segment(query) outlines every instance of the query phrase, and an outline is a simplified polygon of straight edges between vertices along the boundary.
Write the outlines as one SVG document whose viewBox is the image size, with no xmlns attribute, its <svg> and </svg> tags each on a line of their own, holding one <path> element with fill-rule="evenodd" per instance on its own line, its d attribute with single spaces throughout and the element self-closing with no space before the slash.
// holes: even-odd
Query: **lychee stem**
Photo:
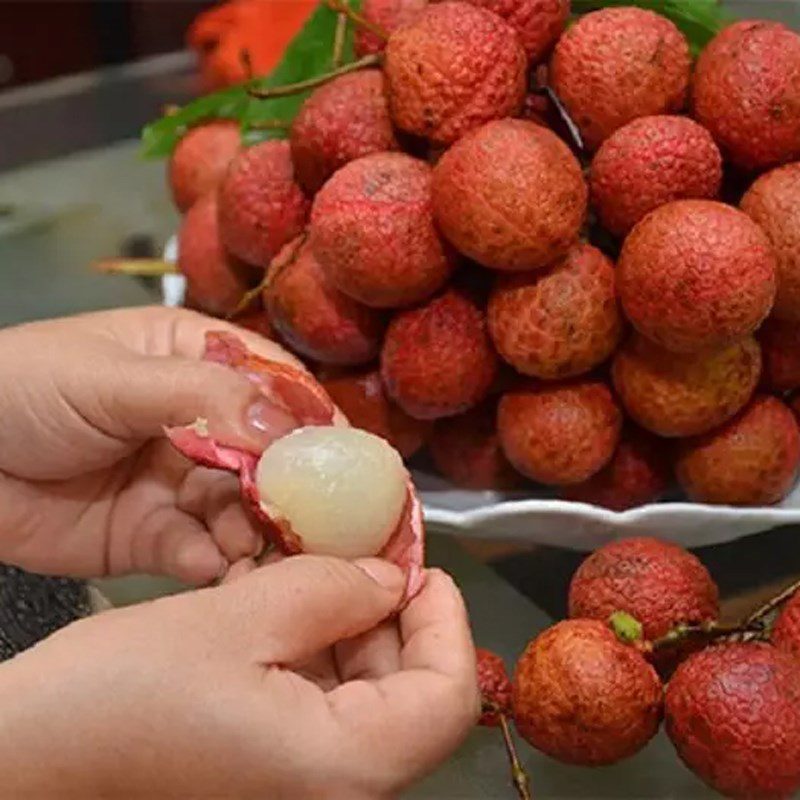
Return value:
<svg viewBox="0 0 800 800">
<path fill-rule="evenodd" d="M 533 796 L 529 778 L 523 767 L 519 758 L 507 718 L 504 713 L 500 712 L 498 714 L 501 729 L 507 754 L 511 768 L 512 777 L 512 781 L 520 800 L 533 800 Z"/>
<path fill-rule="evenodd" d="M 328 7 L 332 10 L 344 15 L 356 25 L 384 40 L 388 40 L 389 34 L 383 28 L 368 20 L 349 6 L 346 0 L 326 0 Z"/>
<path fill-rule="evenodd" d="M 248 129 L 259 130 L 287 130 L 291 127 L 291 123 L 285 120 L 274 118 L 255 121 L 248 124 Z"/>
<path fill-rule="evenodd" d="M 244 70 L 245 74 L 247 80 L 252 80 L 254 77 L 254 73 L 250 51 L 244 47 L 239 53 L 240 60 Z"/>
<path fill-rule="evenodd" d="M 337 21 L 336 26 L 333 45 L 332 62 L 332 67 L 337 68 L 342 65 L 348 18 L 347 14 L 340 12 L 337 17 Z"/>
<path fill-rule="evenodd" d="M 797 580 L 769 600 L 749 615 L 744 622 L 743 625 L 748 628 L 763 624 L 764 618 L 784 604 L 787 601 L 800 589 L 800 580 Z"/>
<path fill-rule="evenodd" d="M 156 277 L 179 272 L 175 264 L 160 259 L 142 258 L 134 258 L 130 259 L 105 259 L 97 260 L 91 263 L 91 268 L 96 271 L 111 274 L 124 274 L 133 276 Z"/>
<path fill-rule="evenodd" d="M 577 151 L 581 153 L 586 149 L 579 129 L 564 105 L 554 90 L 548 84 L 542 89 L 555 108 L 559 116 L 566 127 Z"/>
</svg>

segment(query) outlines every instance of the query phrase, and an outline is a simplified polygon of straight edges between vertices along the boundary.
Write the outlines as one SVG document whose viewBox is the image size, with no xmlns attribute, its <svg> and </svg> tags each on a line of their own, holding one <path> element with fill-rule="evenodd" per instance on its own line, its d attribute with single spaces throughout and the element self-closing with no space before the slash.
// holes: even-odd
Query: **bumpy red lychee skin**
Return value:
<svg viewBox="0 0 800 800">
<path fill-rule="evenodd" d="M 638 428 L 630 427 L 625 430 L 610 462 L 597 473 L 584 482 L 567 488 L 561 494 L 566 499 L 602 507 L 615 511 L 622 511 L 656 501 L 662 496 L 668 487 L 672 472 L 665 442 Z"/>
<path fill-rule="evenodd" d="M 330 279 L 342 292 L 367 305 L 378 308 L 401 307 L 417 303 L 429 297 L 446 282 L 455 264 L 454 254 L 439 236 L 434 226 L 431 203 L 431 168 L 425 163 L 402 153 L 376 153 L 351 162 L 338 171 L 317 194 L 312 208 L 310 238 L 315 255 Z"/>
<path fill-rule="evenodd" d="M 296 181 L 288 142 L 273 140 L 252 146 L 238 155 L 231 164 L 219 188 L 219 223 L 222 240 L 228 250 L 245 262 L 265 268 L 283 245 L 295 238 L 305 226 L 308 210 L 308 201 Z"/>
<path fill-rule="evenodd" d="M 562 762 L 587 766 L 600 766 L 614 763 L 637 753 L 656 733 L 662 716 L 662 685 L 654 670 L 636 649 L 619 641 L 606 624 L 595 620 L 565 620 L 546 630 L 529 643 L 517 664 L 513 681 L 513 709 L 517 731 L 534 747 Z"/>
<path fill-rule="evenodd" d="M 430 5 L 411 23 L 397 29 L 390 37 L 386 47 L 384 71 L 388 82 L 390 110 L 396 125 L 406 132 L 423 137 L 438 145 L 450 145 L 466 133 L 489 121 L 515 115 L 521 110 L 525 98 L 527 61 L 524 50 L 514 29 L 496 14 L 464 2 L 448 0 Z"/>
<path fill-rule="evenodd" d="M 615 389 L 626 411 L 635 422 L 659 436 L 682 437 L 704 433 L 724 423 L 744 407 L 758 384 L 761 368 L 760 348 L 751 336 L 714 353 L 689 355 L 669 353 L 640 336 L 633 335 L 618 351 L 612 364 L 612 376 Z"/>
<path fill-rule="evenodd" d="M 800 322 L 781 321 L 770 317 L 758 331 L 757 336 L 762 349 L 763 363 L 762 384 L 766 390 L 779 393 L 800 389 Z"/>
<path fill-rule="evenodd" d="M 541 271 L 500 275 L 495 283 L 488 306 L 489 331 L 498 353 L 522 374 L 547 379 L 567 378 L 582 374 L 606 360 L 616 348 L 622 332 L 622 322 L 616 299 L 614 267 L 611 261 L 592 245 L 576 244 L 554 265 Z"/>
<path fill-rule="evenodd" d="M 506 393 L 501 400 L 498 411 L 498 432 L 504 453 L 513 466 L 524 475 L 537 482 L 555 486 L 575 484 L 586 480 L 609 462 L 619 441 L 622 415 L 607 387 L 598 381 L 583 380 L 556 384 L 531 383 Z"/>
<path fill-rule="evenodd" d="M 777 261 L 777 289 L 772 315 L 780 319 L 793 321 L 800 324 L 800 162 L 775 169 L 756 180 L 741 200 L 741 208 L 764 230 L 772 245 Z"/>
<path fill-rule="evenodd" d="M 694 115 L 713 135 L 727 157 L 736 164 L 748 170 L 765 169 L 800 157 L 800 35 L 780 23 L 762 20 L 745 20 L 728 26 L 709 43 L 699 57 L 692 80 L 692 102 Z"/>
<path fill-rule="evenodd" d="M 687 353 L 722 347 L 756 330 L 769 313 L 775 296 L 776 278 L 776 259 L 766 235 L 748 216 L 736 209 L 718 202 L 703 200 L 681 200 L 659 207 L 638 223 L 624 242 L 617 269 L 617 286 L 624 312 L 639 332 L 668 350 Z"/>
<path fill-rule="evenodd" d="M 775 397 L 763 395 L 757 397 L 738 415 L 722 427 L 700 437 L 686 440 L 681 443 L 676 462 L 676 474 L 681 485 L 692 500 L 705 503 L 754 506 L 774 504 L 782 500 L 794 485 L 800 462 L 800 432 L 793 413 L 787 406 Z"/>
<path fill-rule="evenodd" d="M 712 788 L 727 797 L 772 800 L 791 797 L 800 784 L 800 671 L 792 657 L 765 643 L 735 643 L 708 648 L 693 655 L 680 666 L 668 684 L 665 699 L 666 731 L 684 763 Z"/>
<path fill-rule="evenodd" d="M 378 371 L 370 368 L 357 371 L 321 376 L 321 383 L 334 402 L 353 426 L 366 430 L 385 439 L 407 460 L 420 450 L 427 440 L 431 431 L 431 423 L 412 418 L 390 401 L 386 394 Z"/>
<path fill-rule="evenodd" d="M 497 373 L 498 359 L 490 344 L 483 312 L 467 294 L 457 289 L 451 288 L 419 307 L 398 313 L 389 324 L 381 354 L 381 374 L 387 393 L 407 414 L 418 419 L 434 419 L 460 414 L 486 398 Z"/>
<path fill-rule="evenodd" d="M 361 15 L 368 21 L 382 29 L 385 33 L 390 34 L 398 28 L 414 21 L 428 5 L 428 0 L 364 0 L 361 6 Z M 357 26 L 354 32 L 353 45 L 355 54 L 359 57 L 384 52 L 387 41 L 363 27 Z"/>
<path fill-rule="evenodd" d="M 362 70 L 340 76 L 315 90 L 302 106 L 291 127 L 290 138 L 291 151 L 298 182 L 310 194 L 314 194 L 336 170 L 352 160 L 371 153 L 399 149 L 389 114 L 383 74 L 378 70 Z"/>
<path fill-rule="evenodd" d="M 500 713 L 510 716 L 512 712 L 512 686 L 503 661 L 500 656 L 484 648 L 476 648 L 478 685 L 484 708 L 478 724 L 489 727 L 497 727 L 500 723 Z"/>
<path fill-rule="evenodd" d="M 489 123 L 467 135 L 451 147 L 438 162 L 434 170 L 433 187 L 434 214 L 442 232 L 458 250 L 484 266 L 500 270 L 524 271 L 543 267 L 564 254 L 577 239 L 586 211 L 588 191 L 578 162 L 565 143 L 550 130 L 526 120 L 505 119 Z"/>
<path fill-rule="evenodd" d="M 218 187 L 230 163 L 240 150 L 241 138 L 238 122 L 223 120 L 215 120 L 190 129 L 177 144 L 168 162 L 168 181 L 175 205 L 180 212 L 186 212 L 201 196 Z"/>
<path fill-rule="evenodd" d="M 653 12 L 633 7 L 603 9 L 583 16 L 560 38 L 553 55 L 550 72 L 551 84 L 580 130 L 586 146 L 593 151 L 616 130 L 635 118 L 680 111 L 684 106 L 689 82 L 691 59 L 687 41 L 671 21 Z"/>
<path fill-rule="evenodd" d="M 285 246 L 269 267 L 263 299 L 273 325 L 287 344 L 299 354 L 324 364 L 357 365 L 371 361 L 379 353 L 385 321 L 380 313 L 351 299 L 333 286 L 317 262 L 305 237 L 301 237 Z"/>
<path fill-rule="evenodd" d="M 722 157 L 710 133 L 694 121 L 684 117 L 662 115 L 639 118 L 621 127 L 605 140 L 593 158 L 590 177 L 591 200 L 604 227 L 618 236 L 623 236 L 651 211 L 669 202 L 680 199 L 712 199 L 718 197 L 722 179 Z"/>
<path fill-rule="evenodd" d="M 797 658 L 800 658 L 800 593 L 795 593 L 793 597 L 784 605 L 779 614 L 772 629 L 771 638 L 772 643 L 778 648 Z"/>
</svg>

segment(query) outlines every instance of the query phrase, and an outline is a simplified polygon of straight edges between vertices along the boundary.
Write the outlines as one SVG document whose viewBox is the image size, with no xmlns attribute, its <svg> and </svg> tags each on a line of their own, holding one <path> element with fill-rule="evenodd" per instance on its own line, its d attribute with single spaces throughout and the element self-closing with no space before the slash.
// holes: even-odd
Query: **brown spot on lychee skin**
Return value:
<svg viewBox="0 0 800 800">
<path fill-rule="evenodd" d="M 364 0 L 361 6 L 361 15 L 368 21 L 390 34 L 400 27 L 414 21 L 428 5 L 428 0 Z M 356 56 L 361 57 L 372 54 L 382 53 L 386 46 L 386 40 L 377 36 L 365 28 L 356 26 L 353 37 L 353 45 Z"/>
<path fill-rule="evenodd" d="M 702 200 L 681 200 L 661 206 L 638 223 L 624 242 L 617 268 L 617 285 L 624 312 L 637 330 L 666 349 L 687 353 L 722 347 L 756 330 L 770 312 L 775 294 L 776 260 L 766 235 L 749 217 L 736 209 L 717 202 Z"/>
<path fill-rule="evenodd" d="M 800 322 L 794 322 L 778 320 L 770 317 L 756 334 L 761 347 L 763 359 L 762 385 L 768 391 L 779 393 L 793 391 L 800 388 Z"/>
<path fill-rule="evenodd" d="M 581 17 L 560 39 L 553 54 L 550 73 L 552 86 L 578 126 L 587 147 L 594 150 L 617 129 L 638 117 L 678 112 L 684 107 L 689 82 L 691 59 L 687 41 L 671 21 L 653 12 L 633 7 L 602 9 Z"/>
<path fill-rule="evenodd" d="M 666 437 L 682 437 L 704 433 L 727 421 L 746 405 L 758 383 L 761 370 L 760 348 L 751 336 L 718 351 L 691 355 L 670 353 L 640 336 L 632 335 L 617 352 L 612 365 L 612 376 L 615 389 L 626 411 L 635 422 L 654 433 Z"/>
<path fill-rule="evenodd" d="M 564 254 L 577 239 L 586 212 L 587 190 L 578 162 L 567 146 L 551 131 L 528 121 L 506 119 L 490 123 L 464 137 L 449 149 L 436 165 L 433 180 L 433 205 L 436 219 L 443 233 L 458 250 L 486 267 L 502 270 L 521 271 L 541 268 Z"/>
<path fill-rule="evenodd" d="M 478 685 L 484 710 L 477 724 L 489 727 L 497 727 L 500 723 L 500 713 L 510 716 L 512 709 L 512 686 L 503 661 L 500 656 L 484 648 L 476 648 Z"/>
<path fill-rule="evenodd" d="M 503 275 L 498 277 L 489 302 L 488 315 L 490 335 L 500 355 L 522 374 L 547 379 L 556 379 L 576 376 L 586 372 L 606 360 L 616 348 L 622 332 L 622 321 L 617 307 L 613 264 L 598 249 L 586 244 L 577 244 L 572 247 L 565 257 L 544 271 Z"/>
<path fill-rule="evenodd" d="M 556 486 L 575 484 L 586 480 L 609 462 L 619 441 L 622 415 L 607 387 L 600 382 L 585 380 L 556 384 L 529 383 L 504 395 L 498 408 L 498 432 L 504 453 L 513 466 L 525 476 L 540 483 Z"/>
<path fill-rule="evenodd" d="M 431 168 L 425 163 L 401 153 L 376 153 L 351 162 L 338 171 L 315 197 L 311 216 L 310 239 L 316 257 L 330 279 L 342 292 L 367 305 L 378 308 L 402 307 L 425 300 L 441 287 L 449 277 L 455 265 L 454 253 L 442 241 L 434 226 L 431 204 Z"/>
<path fill-rule="evenodd" d="M 513 680 L 513 708 L 517 730 L 532 746 L 564 763 L 591 766 L 612 764 L 638 752 L 656 734 L 662 715 L 662 685 L 656 673 L 635 648 L 620 642 L 606 624 L 597 620 L 565 620 L 546 630 L 528 644 L 518 662 Z"/>
<path fill-rule="evenodd" d="M 711 647 L 693 655 L 679 667 L 667 686 L 665 705 L 666 731 L 684 763 L 713 789 L 728 797 L 743 798 L 789 798 L 800 785 L 800 670 L 790 656 L 765 643 L 733 643 Z"/>
<path fill-rule="evenodd" d="M 800 593 L 796 593 L 782 608 L 775 622 L 771 635 L 771 640 L 774 645 L 781 650 L 800 660 Z"/>
<path fill-rule="evenodd" d="M 793 412 L 778 399 L 770 396 L 758 396 L 743 411 L 722 427 L 698 438 L 689 439 L 681 443 L 676 462 L 676 474 L 681 485 L 692 500 L 705 503 L 749 506 L 770 505 L 781 501 L 793 487 L 800 462 L 800 434 Z"/>
<path fill-rule="evenodd" d="M 398 29 L 392 34 L 386 47 L 384 69 L 389 87 L 390 110 L 396 125 L 406 132 L 429 139 L 433 144 L 448 145 L 488 121 L 514 115 L 521 110 L 525 98 L 527 58 L 515 30 L 495 14 L 464 2 L 448 1 L 431 5 L 411 23 Z"/>
<path fill-rule="evenodd" d="M 714 136 L 726 156 L 739 166 L 748 170 L 766 169 L 800 157 L 800 35 L 777 22 L 747 20 L 738 22 L 727 27 L 708 44 L 699 57 L 692 80 L 692 102 L 694 115 Z"/>
<path fill-rule="evenodd" d="M 709 132 L 689 118 L 663 115 L 639 118 L 620 128 L 604 141 L 592 160 L 590 183 L 592 202 L 604 227 L 618 236 L 623 236 L 649 212 L 671 201 L 682 199 L 712 199 L 718 197 L 722 179 L 722 160 L 719 150 Z"/>
<path fill-rule="evenodd" d="M 800 323 L 800 162 L 775 169 L 757 179 L 742 198 L 741 207 L 765 232 L 772 245 L 777 261 L 777 289 L 772 315 L 779 319 Z"/>
</svg>

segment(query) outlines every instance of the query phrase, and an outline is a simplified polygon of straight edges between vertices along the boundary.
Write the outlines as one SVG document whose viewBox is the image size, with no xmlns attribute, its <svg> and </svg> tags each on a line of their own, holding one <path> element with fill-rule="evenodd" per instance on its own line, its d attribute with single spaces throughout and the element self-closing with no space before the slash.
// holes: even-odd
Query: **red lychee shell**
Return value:
<svg viewBox="0 0 800 800">
<path fill-rule="evenodd" d="M 384 438 L 407 460 L 422 448 L 429 436 L 431 427 L 430 423 L 412 418 L 390 401 L 385 392 L 378 369 L 370 369 L 353 372 L 346 372 L 336 375 L 322 376 L 321 383 L 339 409 L 344 413 L 350 424 Z"/>
<path fill-rule="evenodd" d="M 665 348 L 677 352 L 691 353 L 725 346 L 756 330 L 770 312 L 775 294 L 775 256 L 763 231 L 744 213 L 721 203 L 704 200 L 680 200 L 660 207 L 639 222 L 624 242 L 617 268 L 617 287 L 624 311 L 636 329 Z"/>
<path fill-rule="evenodd" d="M 757 335 L 762 350 L 763 362 L 762 385 L 769 391 L 780 393 L 800 389 L 800 321 L 795 322 L 783 321 L 771 317 L 760 328 Z"/>
<path fill-rule="evenodd" d="M 444 235 L 463 253 L 484 266 L 496 269 L 521 271 L 543 267 L 564 254 L 577 239 L 586 212 L 587 190 L 579 164 L 567 146 L 551 131 L 529 121 L 506 119 L 490 123 L 467 135 L 451 147 L 435 166 L 433 181 L 433 206 L 436 219 Z"/>
<path fill-rule="evenodd" d="M 512 686 L 503 661 L 500 656 L 486 649 L 476 647 L 478 685 L 484 708 L 478 724 L 489 727 L 497 727 L 500 723 L 499 712 L 510 716 L 512 712 Z"/>
<path fill-rule="evenodd" d="M 351 162 L 338 171 L 317 194 L 312 208 L 310 237 L 315 256 L 331 280 L 342 292 L 367 305 L 380 308 L 405 306 L 422 301 L 439 289 L 449 277 L 454 265 L 454 256 L 442 241 L 434 227 L 431 204 L 431 169 L 427 164 L 402 153 L 376 153 Z"/>
<path fill-rule="evenodd" d="M 240 327 L 256 333 L 267 339 L 274 340 L 275 334 L 266 312 L 263 308 L 259 307 L 253 310 L 239 315 L 232 321 Z"/>
<path fill-rule="evenodd" d="M 622 323 L 616 300 L 614 266 L 597 248 L 587 244 L 576 244 L 558 261 L 546 270 L 527 273 L 504 274 L 498 277 L 490 298 L 488 309 L 489 331 L 495 346 L 502 357 L 523 374 L 546 379 L 566 378 L 582 374 L 606 360 L 616 348 L 622 332 Z"/>
<path fill-rule="evenodd" d="M 633 7 L 603 9 L 583 16 L 559 39 L 551 61 L 551 84 L 580 130 L 587 147 L 593 150 L 615 131 L 635 118 L 680 111 L 684 107 L 689 80 L 691 60 L 687 41 L 671 21 L 653 12 Z"/>
<path fill-rule="evenodd" d="M 714 199 L 719 194 L 722 177 L 722 157 L 710 133 L 695 122 L 685 117 L 663 115 L 639 118 L 621 127 L 602 143 L 592 162 L 590 185 L 592 202 L 604 227 L 618 236 L 623 236 L 651 211 L 669 202 L 680 199 Z"/>
<path fill-rule="evenodd" d="M 428 5 L 428 0 L 364 0 L 361 6 L 361 13 L 362 17 L 388 34 L 392 33 L 398 28 L 414 21 Z M 377 36 L 362 26 L 356 26 L 353 37 L 353 45 L 356 56 L 361 57 L 372 54 L 382 53 L 386 46 L 386 40 Z"/>
<path fill-rule="evenodd" d="M 513 681 L 513 709 L 517 730 L 534 747 L 562 762 L 588 766 L 599 766 L 617 762 L 638 752 L 656 733 L 662 714 L 662 686 L 654 670 L 636 649 L 619 641 L 611 630 L 601 621 L 580 619 L 563 621 L 546 630 L 528 644 L 517 665 Z"/>
<path fill-rule="evenodd" d="M 315 193 L 335 171 L 350 161 L 371 153 L 399 149 L 389 114 L 384 76 L 380 70 L 362 70 L 340 76 L 316 89 L 302 106 L 291 127 L 290 140 L 292 157 L 298 182 L 310 194 Z"/>
<path fill-rule="evenodd" d="M 422 306 L 397 313 L 388 327 L 381 355 L 381 375 L 388 395 L 408 414 L 419 419 L 434 419 L 459 414 L 474 406 L 487 396 L 497 373 L 498 361 L 489 341 L 484 313 L 467 294 L 455 288 L 450 288 Z"/>
<path fill-rule="evenodd" d="M 771 636 L 772 643 L 778 648 L 800 659 L 800 593 L 795 593 L 781 610 L 775 622 Z"/>
<path fill-rule="evenodd" d="M 609 462 L 619 441 L 622 415 L 607 387 L 598 381 L 583 380 L 556 384 L 531 383 L 506 393 L 500 401 L 498 413 L 498 431 L 504 454 L 519 472 L 535 481 L 548 485 L 568 485 L 585 481 Z"/>
<path fill-rule="evenodd" d="M 201 196 L 218 187 L 230 163 L 240 150 L 241 138 L 238 122 L 223 120 L 215 120 L 190 129 L 179 141 L 170 158 L 168 166 L 168 180 L 174 203 L 180 212 L 186 212 Z"/>
<path fill-rule="evenodd" d="M 436 467 L 442 475 L 457 486 L 478 490 L 510 490 L 521 487 L 523 478 L 513 469 L 503 453 L 497 431 L 497 402 L 488 401 L 460 415 L 436 421 L 429 446 L 430 453 Z"/>
<path fill-rule="evenodd" d="M 222 240 L 227 249 L 245 262 L 265 268 L 284 245 L 300 234 L 305 224 L 308 210 L 308 202 L 295 180 L 288 142 L 273 140 L 254 145 L 241 153 L 231 164 L 219 188 L 219 223 Z"/>
<path fill-rule="evenodd" d="M 430 5 L 410 23 L 395 30 L 386 45 L 384 70 L 388 82 L 390 110 L 396 125 L 406 132 L 426 138 L 437 145 L 450 145 L 470 131 L 489 121 L 515 115 L 521 110 L 525 98 L 527 61 L 524 50 L 514 29 L 494 13 L 467 3 L 448 0 Z"/>
<path fill-rule="evenodd" d="M 664 350 L 640 336 L 633 335 L 618 351 L 612 365 L 612 376 L 615 389 L 627 412 L 635 422 L 659 436 L 680 437 L 704 433 L 724 423 L 745 406 L 759 381 L 761 366 L 760 350 L 755 340 L 750 337 L 710 354 L 677 355 Z"/>
<path fill-rule="evenodd" d="M 676 463 L 676 473 L 681 485 L 692 500 L 704 503 L 754 506 L 774 504 L 784 498 L 794 484 L 800 462 L 800 434 L 793 412 L 778 399 L 770 396 L 757 396 L 742 412 L 720 428 L 695 439 L 689 439 L 681 443 Z"/>
<path fill-rule="evenodd" d="M 711 787 L 725 796 L 735 798 L 789 798 L 800 785 L 800 672 L 793 658 L 766 643 L 736 643 L 711 647 L 693 655 L 680 666 L 668 684 L 665 701 L 666 731 L 684 763 Z"/>
<path fill-rule="evenodd" d="M 800 157 L 800 35 L 780 23 L 761 20 L 739 21 L 727 27 L 708 44 L 699 57 L 692 80 L 692 102 L 694 115 L 713 135 L 727 157 L 741 167 L 751 170 L 768 168 Z"/>
<path fill-rule="evenodd" d="M 379 352 L 384 328 L 383 318 L 378 312 L 354 301 L 333 286 L 317 262 L 304 236 L 284 247 L 270 266 L 263 295 L 264 303 L 273 325 L 291 349 L 304 356 L 322 363 L 345 365 L 353 365 L 365 363 L 375 358 Z"/>
<path fill-rule="evenodd" d="M 597 473 L 584 482 L 566 488 L 561 495 L 566 499 L 590 504 L 616 511 L 621 511 L 654 502 L 660 498 L 668 487 L 671 476 L 671 469 L 665 443 L 647 432 L 630 427 L 625 430 L 610 462 Z"/>
<path fill-rule="evenodd" d="M 763 229 L 771 243 L 777 260 L 777 290 L 772 313 L 775 317 L 800 324 L 800 162 L 778 168 L 760 177 L 750 188 L 741 201 L 741 208 Z"/>
</svg>

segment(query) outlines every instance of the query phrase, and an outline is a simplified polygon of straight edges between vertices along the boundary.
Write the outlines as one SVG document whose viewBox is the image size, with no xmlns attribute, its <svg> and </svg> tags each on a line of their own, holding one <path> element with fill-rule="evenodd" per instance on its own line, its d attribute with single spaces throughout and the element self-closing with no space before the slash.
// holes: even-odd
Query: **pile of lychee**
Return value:
<svg viewBox="0 0 800 800">
<path fill-rule="evenodd" d="M 361 13 L 372 25 L 355 36 L 358 55 L 374 54 L 374 67 L 344 70 L 310 93 L 285 138 L 243 147 L 237 122 L 212 120 L 188 130 L 173 153 L 168 174 L 176 205 L 185 214 L 179 236 L 179 267 L 187 279 L 189 304 L 272 336 L 305 360 L 353 425 L 386 438 L 407 460 L 427 448 L 435 465 L 453 484 L 474 489 L 524 489 L 529 481 L 551 487 L 564 498 L 619 510 L 661 499 L 675 477 L 687 496 L 698 502 L 745 505 L 776 504 L 793 488 L 800 461 L 800 434 L 792 405 L 800 373 L 800 36 L 779 22 L 739 21 L 723 29 L 694 60 L 685 36 L 667 17 L 633 6 L 600 9 L 569 23 L 569 0 L 444 0 L 365 0 Z"/>
</svg>

